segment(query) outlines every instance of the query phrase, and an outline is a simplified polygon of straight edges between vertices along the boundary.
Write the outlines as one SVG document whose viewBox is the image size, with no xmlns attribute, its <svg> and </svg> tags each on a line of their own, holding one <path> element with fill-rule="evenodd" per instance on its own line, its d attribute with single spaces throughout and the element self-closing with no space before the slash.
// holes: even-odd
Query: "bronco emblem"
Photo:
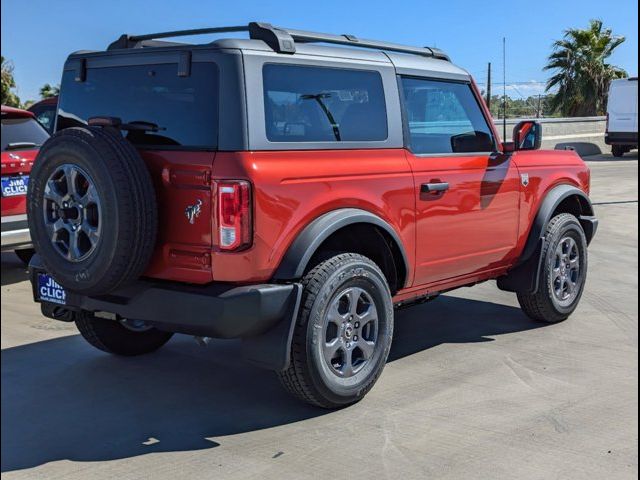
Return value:
<svg viewBox="0 0 640 480">
<path fill-rule="evenodd" d="M 199 198 L 194 205 L 187 206 L 185 210 L 185 214 L 190 224 L 194 224 L 195 218 L 197 218 L 199 215 L 201 211 L 202 202 Z"/>
</svg>

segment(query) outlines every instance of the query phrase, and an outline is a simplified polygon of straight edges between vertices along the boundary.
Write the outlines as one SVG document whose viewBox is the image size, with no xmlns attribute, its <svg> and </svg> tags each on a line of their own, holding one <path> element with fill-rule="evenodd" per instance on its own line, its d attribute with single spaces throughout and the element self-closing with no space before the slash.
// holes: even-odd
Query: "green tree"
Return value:
<svg viewBox="0 0 640 480">
<path fill-rule="evenodd" d="M 625 41 L 625 37 L 613 35 L 612 30 L 604 27 L 602 20 L 591 20 L 588 29 L 569 29 L 564 32 L 563 39 L 554 42 L 552 52 L 544 69 L 554 71 L 553 75 L 548 81 L 546 87 L 547 91 L 557 88 L 557 92 L 551 103 L 552 110 L 561 112 L 565 116 L 584 116 L 601 115 L 605 113 L 608 88 L 612 79 L 626 77 L 627 73 L 618 67 L 605 62 L 617 47 Z"/>
<path fill-rule="evenodd" d="M 1 104 L 16 107 L 20 107 L 20 100 L 13 90 L 14 90 L 16 86 L 13 74 L 13 64 L 2 56 L 1 57 Z"/>
<path fill-rule="evenodd" d="M 60 87 L 58 86 L 53 86 L 48 83 L 46 83 L 41 87 L 39 92 L 42 99 L 50 98 L 51 97 L 57 96 L 59 95 Z"/>
</svg>

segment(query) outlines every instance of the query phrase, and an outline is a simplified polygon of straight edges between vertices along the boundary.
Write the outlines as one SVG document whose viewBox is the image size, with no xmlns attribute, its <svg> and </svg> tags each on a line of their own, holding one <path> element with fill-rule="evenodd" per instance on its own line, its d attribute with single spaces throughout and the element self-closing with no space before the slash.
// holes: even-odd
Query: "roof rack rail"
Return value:
<svg viewBox="0 0 640 480">
<path fill-rule="evenodd" d="M 141 35 L 131 35 L 123 34 L 114 42 L 109 45 L 108 50 L 142 47 L 145 42 L 165 38 L 221 33 L 248 32 L 251 39 L 261 39 L 274 50 L 279 53 L 296 53 L 295 43 L 325 43 L 343 45 L 360 48 L 397 52 L 435 58 L 443 60 L 450 61 L 449 57 L 439 49 L 428 47 L 414 47 L 381 41 L 360 39 L 352 35 L 345 34 L 339 35 L 312 32 L 275 27 L 268 23 L 252 22 L 245 26 L 237 26 L 206 28 L 163 32 Z"/>
<path fill-rule="evenodd" d="M 439 49 L 428 47 L 413 47 L 394 43 L 372 40 L 360 39 L 352 35 L 346 34 L 339 35 L 319 33 L 296 30 L 286 29 L 285 31 L 296 41 L 303 43 L 326 43 L 342 45 L 346 45 L 354 47 L 397 52 L 436 58 L 448 61 L 450 61 L 449 57 Z"/>
</svg>

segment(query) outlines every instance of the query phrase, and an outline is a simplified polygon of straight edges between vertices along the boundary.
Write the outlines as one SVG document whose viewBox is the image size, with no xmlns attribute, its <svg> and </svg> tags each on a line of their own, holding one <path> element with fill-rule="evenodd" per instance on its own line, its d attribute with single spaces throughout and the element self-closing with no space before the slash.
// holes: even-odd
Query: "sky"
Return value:
<svg viewBox="0 0 640 480">
<path fill-rule="evenodd" d="M 507 93 L 514 98 L 542 93 L 549 73 L 542 70 L 554 40 L 559 39 L 567 28 L 585 28 L 591 18 L 599 18 L 618 35 L 624 35 L 627 39 L 610 58 L 610 62 L 624 68 L 632 75 L 638 74 L 638 7 L 635 0 L 557 0 L 480 2 L 472 0 L 427 1 L 413 0 L 378 1 L 326 0 L 307 2 L 300 0 L 259 1 L 177 0 L 108 0 L 1 0 L 1 55 L 13 62 L 18 94 L 22 101 L 38 99 L 39 88 L 45 83 L 59 84 L 66 55 L 77 50 L 103 50 L 122 33 L 137 34 L 171 30 L 246 24 L 250 21 L 261 21 L 284 27 L 338 34 L 348 33 L 359 37 L 420 46 L 435 46 L 447 52 L 454 63 L 470 71 L 483 90 L 486 83 L 487 62 L 492 62 L 493 73 L 492 90 L 497 93 L 502 89 L 502 38 L 506 38 L 506 67 Z"/>
</svg>

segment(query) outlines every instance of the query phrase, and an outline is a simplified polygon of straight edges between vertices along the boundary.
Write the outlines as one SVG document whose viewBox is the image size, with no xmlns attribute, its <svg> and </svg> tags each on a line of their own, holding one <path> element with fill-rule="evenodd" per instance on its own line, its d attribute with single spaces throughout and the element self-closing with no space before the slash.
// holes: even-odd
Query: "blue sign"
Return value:
<svg viewBox="0 0 640 480">
<path fill-rule="evenodd" d="M 63 287 L 58 284 L 50 275 L 40 273 L 38 276 L 38 296 L 40 300 L 61 305 L 66 305 L 66 293 Z"/>
<path fill-rule="evenodd" d="M 26 195 L 29 181 L 29 176 L 15 176 L 13 177 L 2 177 L 1 180 L 2 196 L 6 197 L 22 195 Z"/>
</svg>

